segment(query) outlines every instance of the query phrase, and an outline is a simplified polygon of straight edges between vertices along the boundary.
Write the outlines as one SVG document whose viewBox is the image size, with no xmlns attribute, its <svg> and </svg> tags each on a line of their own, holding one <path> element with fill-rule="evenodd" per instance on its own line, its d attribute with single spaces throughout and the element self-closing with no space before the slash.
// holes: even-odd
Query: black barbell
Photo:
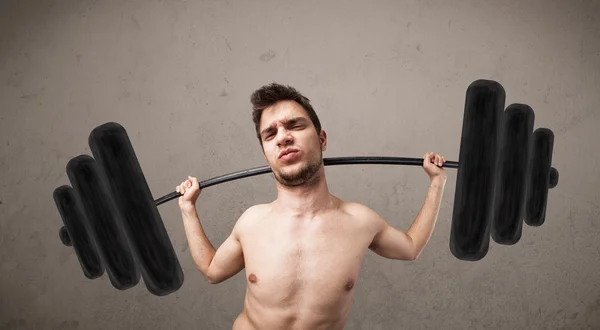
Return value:
<svg viewBox="0 0 600 330">
<path fill-rule="evenodd" d="M 159 214 L 157 206 L 179 197 L 180 193 L 174 192 L 154 200 L 125 129 L 117 123 L 107 123 L 94 128 L 89 137 L 89 143 L 93 156 L 81 155 L 70 160 L 66 169 L 72 186 L 64 185 L 55 189 L 53 196 L 64 224 L 59 233 L 61 241 L 68 246 L 73 246 L 86 277 L 92 279 L 102 276 L 105 268 L 114 287 L 122 290 L 135 286 L 142 276 L 149 291 L 156 295 L 164 295 L 178 290 L 183 283 L 183 272 Z M 498 244 L 515 244 L 520 238 L 523 221 L 531 226 L 540 226 L 545 220 L 548 189 L 555 187 L 558 181 L 558 171 L 551 167 L 554 134 L 549 129 L 541 128 L 533 131 L 534 113 L 528 105 L 512 104 L 504 111 L 505 93 L 503 87 L 495 81 L 479 80 L 472 83 L 467 89 L 459 158 L 459 162 L 447 161 L 442 167 L 458 169 L 450 238 L 450 250 L 457 259 L 474 261 L 483 258 L 488 251 L 490 235 Z M 385 157 L 324 157 L 324 165 L 380 164 L 422 166 L 423 158 Z M 261 166 L 200 181 L 200 188 L 271 172 L 270 166 Z"/>
</svg>

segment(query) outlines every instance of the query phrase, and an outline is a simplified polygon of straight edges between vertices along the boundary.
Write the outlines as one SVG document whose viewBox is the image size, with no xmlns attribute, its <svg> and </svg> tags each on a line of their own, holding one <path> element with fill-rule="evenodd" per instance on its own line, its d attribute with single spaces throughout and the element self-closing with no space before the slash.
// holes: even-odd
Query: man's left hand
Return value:
<svg viewBox="0 0 600 330">
<path fill-rule="evenodd" d="M 445 157 L 439 155 L 432 152 L 429 152 L 424 155 L 423 167 L 425 171 L 431 180 L 438 178 L 445 180 L 446 179 L 446 175 L 445 171 L 442 166 L 446 162 Z"/>
</svg>

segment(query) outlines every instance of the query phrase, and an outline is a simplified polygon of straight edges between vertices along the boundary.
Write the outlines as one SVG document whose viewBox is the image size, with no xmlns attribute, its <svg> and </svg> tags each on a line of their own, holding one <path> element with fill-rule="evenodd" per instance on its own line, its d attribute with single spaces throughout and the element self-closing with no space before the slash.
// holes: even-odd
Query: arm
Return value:
<svg viewBox="0 0 600 330">
<path fill-rule="evenodd" d="M 207 237 L 202 227 L 195 205 L 197 199 L 200 194 L 200 190 L 197 178 L 189 177 L 180 186 L 176 187 L 177 192 L 182 194 L 179 201 L 186 236 L 193 260 L 198 269 L 211 284 L 216 284 L 224 281 L 241 271 L 245 267 L 243 253 L 240 241 L 240 224 L 242 219 L 247 212 L 245 212 L 236 223 L 230 235 L 216 251 Z"/>
<path fill-rule="evenodd" d="M 237 223 L 230 235 L 216 251 L 207 237 L 202 227 L 198 216 L 195 207 L 182 208 L 182 214 L 186 236 L 192 257 L 198 269 L 211 284 L 218 284 L 230 278 L 242 270 L 245 267 L 242 249 L 239 238 L 239 229 Z"/>
<path fill-rule="evenodd" d="M 430 183 L 426 198 L 417 216 L 409 228 L 405 233 L 392 227 L 384 220 L 376 216 L 377 229 L 376 234 L 370 247 L 377 254 L 390 259 L 409 260 L 414 260 L 419 257 L 431 236 L 437 220 L 446 179 L 445 173 L 442 168 L 433 167 L 430 165 L 442 164 L 446 160 L 438 155 L 432 164 L 431 155 L 426 154 L 424 162 L 425 171 L 430 175 Z"/>
<path fill-rule="evenodd" d="M 370 211 L 371 215 L 371 219 L 374 219 L 376 233 L 369 247 L 374 253 L 386 258 L 398 260 L 413 260 L 417 258 L 416 247 L 412 238 L 406 233 L 395 228 L 390 225 L 376 213 L 374 211 Z"/>
</svg>

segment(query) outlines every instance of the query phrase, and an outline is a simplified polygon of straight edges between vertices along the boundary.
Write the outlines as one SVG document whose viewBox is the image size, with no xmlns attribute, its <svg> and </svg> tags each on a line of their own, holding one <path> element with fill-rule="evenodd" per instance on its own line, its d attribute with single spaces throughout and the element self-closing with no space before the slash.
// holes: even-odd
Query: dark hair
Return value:
<svg viewBox="0 0 600 330">
<path fill-rule="evenodd" d="M 297 102 L 304 108 L 316 129 L 317 134 L 320 134 L 321 130 L 321 124 L 319 119 L 308 98 L 298 92 L 295 88 L 275 83 L 271 83 L 271 84 L 263 86 L 252 93 L 250 100 L 253 107 L 252 117 L 255 127 L 257 137 L 262 146 L 262 140 L 260 134 L 260 121 L 264 109 L 280 101 L 288 100 Z"/>
</svg>

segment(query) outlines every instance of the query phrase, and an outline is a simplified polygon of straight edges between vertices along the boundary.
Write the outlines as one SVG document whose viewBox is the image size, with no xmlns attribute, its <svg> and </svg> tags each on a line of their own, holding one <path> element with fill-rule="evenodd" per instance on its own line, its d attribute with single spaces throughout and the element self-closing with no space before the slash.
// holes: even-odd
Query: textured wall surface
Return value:
<svg viewBox="0 0 600 330">
<path fill-rule="evenodd" d="M 549 192 L 546 223 L 538 228 L 524 227 L 522 239 L 515 246 L 500 246 L 492 242 L 488 255 L 478 263 L 454 259 L 448 247 L 456 174 L 450 170 L 437 226 L 421 258 L 412 262 L 387 260 L 368 252 L 363 263 L 346 329 L 600 329 L 600 146 L 600 2 L 596 1 L 226 1 L 9 1 L 0 3 L 0 329 L 228 329 L 242 308 L 245 285 L 244 272 L 219 285 L 209 285 L 193 266 L 176 201 L 158 208 L 186 275 L 182 289 L 165 297 L 152 296 L 142 283 L 127 291 L 114 290 L 106 276 L 92 281 L 84 277 L 73 249 L 62 245 L 57 234 L 62 223 L 51 194 L 56 187 L 69 183 L 64 168 L 71 157 L 90 152 L 86 139 L 94 127 L 108 121 L 120 122 L 128 131 L 154 197 L 167 195 L 189 174 L 202 179 L 265 164 L 251 123 L 249 96 L 254 89 L 273 81 L 294 85 L 312 100 L 330 139 L 325 157 L 372 155 L 419 157 L 432 150 L 453 161 L 458 158 L 466 87 L 477 78 L 492 79 L 504 84 L 507 103 L 527 103 L 535 110 L 535 127 L 549 127 L 555 134 L 553 164 L 560 172 L 560 184 Z M 426 174 L 418 167 L 364 165 L 326 168 L 331 191 L 343 199 L 361 202 L 376 210 L 397 228 L 406 230 L 423 204 L 428 182 Z M 276 194 L 273 177 L 264 175 L 207 188 L 198 203 L 203 226 L 215 246 L 224 242 L 238 216 L 250 205 L 271 201 Z"/>
</svg>

